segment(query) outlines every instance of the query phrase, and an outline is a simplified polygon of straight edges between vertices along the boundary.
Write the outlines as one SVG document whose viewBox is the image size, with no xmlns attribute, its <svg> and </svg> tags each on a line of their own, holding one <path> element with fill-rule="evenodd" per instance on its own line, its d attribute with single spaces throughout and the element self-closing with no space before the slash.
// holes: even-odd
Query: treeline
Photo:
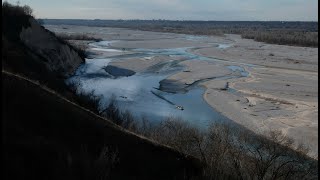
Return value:
<svg viewBox="0 0 320 180">
<path fill-rule="evenodd" d="M 130 27 L 136 28 L 141 27 L 162 27 L 164 28 L 169 27 L 177 29 L 182 28 L 198 28 L 196 27 L 219 29 L 219 28 L 224 29 L 230 28 L 233 29 L 242 29 L 249 28 L 254 30 L 271 29 L 288 29 L 309 31 L 318 32 L 318 22 L 311 22 L 275 21 L 181 21 L 159 20 L 103 20 L 95 19 L 97 20 L 74 19 L 41 19 L 45 24 L 58 25 L 73 25 L 96 26 L 107 26 Z"/>
<path fill-rule="evenodd" d="M 14 16 L 25 16 L 25 15 L 29 16 L 33 16 L 33 11 L 31 7 L 27 5 L 21 6 L 19 4 L 15 5 L 13 5 L 5 1 L 5 2 L 2 3 L 2 14 L 5 15 L 3 14 Z"/>
<path fill-rule="evenodd" d="M 2 46 L 7 46 L 8 43 L 4 39 L 8 38 L 8 37 L 15 40 L 16 41 L 20 41 L 19 36 L 19 34 L 21 30 L 21 26 L 30 26 L 29 21 L 29 17 L 33 17 L 33 10 L 30 6 L 26 5 L 21 6 L 20 4 L 14 5 L 7 2 L 3 2 L 2 5 L 2 27 L 4 36 L 2 42 Z M 85 40 L 94 40 L 98 41 L 102 39 L 100 39 L 94 38 L 90 36 L 83 34 L 72 35 L 62 34 L 57 35 L 47 30 L 47 32 L 53 35 L 61 42 L 68 45 L 71 49 L 75 50 L 80 56 L 83 60 L 86 56 L 85 51 L 85 49 L 76 46 L 67 41 L 68 40 L 74 39 Z M 8 52 L 3 52 L 6 53 Z"/>
<path fill-rule="evenodd" d="M 99 114 L 120 126 L 131 131 L 148 138 L 161 144 L 169 146 L 185 154 L 194 156 L 207 165 L 202 175 L 199 179 L 218 179 L 228 177 L 232 179 L 314 179 L 318 179 L 318 168 L 317 161 L 307 156 L 309 149 L 302 144 L 296 145 L 293 139 L 286 137 L 281 131 L 270 131 L 267 138 L 253 133 L 241 127 L 220 123 L 213 123 L 208 129 L 208 131 L 201 131 L 181 119 L 173 118 L 168 118 L 160 123 L 153 123 L 145 117 L 141 119 L 137 119 L 128 111 L 123 111 L 117 106 L 116 97 L 112 96 L 109 104 L 107 108 L 100 110 Z M 100 99 L 91 93 L 87 95 L 82 94 L 82 98 L 93 102 L 97 108 Z"/>
<path fill-rule="evenodd" d="M 296 46 L 318 47 L 318 22 L 293 22 L 271 21 L 262 22 L 260 21 L 179 21 L 157 20 L 74 20 L 66 19 L 62 20 L 54 19 L 41 19 L 46 24 L 52 24 L 59 25 L 63 24 L 76 25 L 95 26 L 112 27 L 129 28 L 148 31 L 152 31 L 167 32 L 200 35 L 221 35 L 230 33 L 233 34 L 240 34 L 244 38 L 248 38 L 264 42 L 275 44 L 291 45 Z"/>
<path fill-rule="evenodd" d="M 288 31 L 273 30 L 275 31 L 246 31 L 240 34 L 244 38 L 250 39 L 254 39 L 256 41 L 265 42 L 273 44 L 288 45 L 297 45 L 309 47 L 318 47 L 318 32 L 314 32 L 294 31 L 286 30 Z"/>
<path fill-rule="evenodd" d="M 318 31 L 311 31 L 300 29 L 288 29 L 290 28 L 275 29 L 264 27 L 256 28 L 258 27 L 239 27 L 230 25 L 230 27 L 227 26 L 223 27 L 212 27 L 204 25 L 204 27 L 200 24 L 199 26 L 175 27 L 146 26 L 143 26 L 136 28 L 140 30 L 166 32 L 187 34 L 198 35 L 216 35 L 220 36 L 226 34 L 238 34 L 245 38 L 250 39 L 254 39 L 255 41 L 266 42 L 271 44 L 288 45 L 295 46 L 314 47 L 318 47 Z"/>
</svg>

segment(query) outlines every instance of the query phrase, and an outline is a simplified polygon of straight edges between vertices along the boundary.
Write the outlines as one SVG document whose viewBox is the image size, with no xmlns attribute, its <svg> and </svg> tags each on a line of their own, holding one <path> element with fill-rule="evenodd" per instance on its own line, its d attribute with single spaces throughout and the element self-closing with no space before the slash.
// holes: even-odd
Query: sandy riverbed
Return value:
<svg viewBox="0 0 320 180">
<path fill-rule="evenodd" d="M 311 154 L 317 156 L 318 146 L 318 48 L 312 48 L 273 45 L 242 39 L 238 36 L 234 35 L 228 35 L 228 37 L 234 41 L 233 45 L 229 48 L 222 50 L 211 48 L 205 48 L 197 50 L 196 53 L 230 61 L 262 65 L 262 67 L 247 67 L 246 70 L 250 73 L 249 77 L 236 80 L 230 83 L 230 87 L 238 91 L 236 95 L 221 91 L 215 89 L 216 83 L 214 80 L 205 82 L 204 85 L 208 88 L 204 96 L 208 103 L 231 119 L 257 132 L 266 133 L 270 130 L 278 129 L 283 131 L 286 135 L 293 138 L 299 143 L 307 144 L 310 148 Z"/>
<path fill-rule="evenodd" d="M 135 57 L 110 63 L 111 65 L 132 70 L 136 72 L 142 72 L 159 63 L 171 60 L 181 60 L 181 64 L 186 68 L 166 79 L 182 85 L 188 85 L 202 79 L 231 75 L 236 73 L 224 67 L 231 65 L 239 66 L 249 72 L 249 76 L 230 79 L 209 79 L 199 84 L 207 88 L 203 96 L 207 103 L 221 113 L 232 120 L 258 133 L 264 134 L 271 130 L 281 130 L 298 143 L 303 143 L 310 147 L 310 156 L 318 156 L 318 48 L 297 47 L 268 44 L 242 38 L 237 35 L 227 35 L 223 37 L 198 37 L 169 33 L 147 32 L 116 28 L 86 27 L 63 26 L 68 29 L 57 26 L 48 26 L 47 28 L 54 31 L 85 32 L 108 41 L 115 40 L 110 46 L 116 50 L 126 48 L 126 51 L 104 52 L 106 57 L 117 55 L 125 55 L 133 53 L 130 49 L 135 48 L 158 49 L 181 48 L 194 47 L 185 51 L 192 54 L 219 59 L 213 63 L 207 60 L 201 61 L 197 58 L 186 60 L 179 56 L 157 55 L 147 57 Z M 221 90 L 225 85 L 229 81 L 230 91 Z"/>
</svg>

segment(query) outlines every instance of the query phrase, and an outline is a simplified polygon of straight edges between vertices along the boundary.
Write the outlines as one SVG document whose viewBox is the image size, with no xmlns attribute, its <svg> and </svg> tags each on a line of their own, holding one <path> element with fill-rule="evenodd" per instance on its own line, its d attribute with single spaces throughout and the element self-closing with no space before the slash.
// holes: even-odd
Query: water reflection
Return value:
<svg viewBox="0 0 320 180">
<path fill-rule="evenodd" d="M 168 58 L 175 56 L 183 57 L 185 59 L 190 59 L 209 60 L 209 58 L 197 55 L 187 52 L 188 48 L 175 48 L 173 49 L 134 49 L 134 54 L 127 55 L 123 57 L 119 56 L 110 58 L 99 58 L 99 54 L 91 55 L 96 57 L 88 60 L 79 68 L 74 76 L 67 80 L 67 83 L 74 82 L 78 85 L 78 90 L 85 93 L 92 93 L 97 96 L 101 96 L 100 105 L 100 111 L 108 106 L 111 96 L 114 95 L 118 106 L 123 110 L 129 110 L 132 114 L 138 118 L 144 116 L 154 122 L 159 122 L 168 117 L 178 117 L 189 122 L 193 125 L 199 127 L 204 128 L 215 121 L 231 121 L 217 112 L 202 99 L 204 89 L 198 86 L 194 86 L 185 93 L 169 93 L 158 90 L 160 81 L 177 72 L 184 69 L 177 63 L 182 61 L 170 60 L 159 63 L 153 66 L 149 67 L 146 71 L 126 77 L 115 77 L 105 71 L 106 68 L 111 61 L 115 61 L 119 58 L 142 57 L 147 59 L 156 55 L 168 55 Z M 90 44 L 91 50 L 102 51 L 119 51 L 110 47 L 111 41 L 103 41 Z M 245 72 L 243 68 L 232 66 L 228 66 L 233 71 L 239 71 L 243 76 Z M 152 92 L 155 92 L 165 98 L 160 98 Z M 183 110 L 176 107 L 182 106 Z"/>
</svg>

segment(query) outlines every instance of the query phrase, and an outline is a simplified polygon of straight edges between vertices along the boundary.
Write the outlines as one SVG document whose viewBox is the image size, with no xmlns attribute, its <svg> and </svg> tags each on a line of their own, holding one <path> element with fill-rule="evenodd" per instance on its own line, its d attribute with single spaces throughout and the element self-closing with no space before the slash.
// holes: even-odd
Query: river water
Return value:
<svg viewBox="0 0 320 180">
<path fill-rule="evenodd" d="M 86 93 L 90 93 L 100 97 L 100 110 L 105 109 L 109 103 L 112 95 L 115 99 L 117 104 L 122 111 L 128 110 L 138 119 L 144 117 L 155 123 L 159 122 L 169 117 L 179 118 L 190 123 L 196 127 L 205 128 L 214 122 L 232 122 L 207 104 L 203 98 L 204 88 L 196 84 L 187 88 L 184 92 L 167 92 L 159 90 L 160 82 L 169 76 L 185 69 L 180 65 L 181 59 L 188 60 L 192 59 L 210 61 L 215 61 L 215 59 L 205 57 L 193 54 L 188 51 L 191 47 L 187 48 L 158 49 L 129 49 L 133 53 L 128 55 L 123 55 L 105 58 L 101 55 L 97 54 L 91 55 L 82 66 L 79 67 L 74 76 L 68 79 L 67 83 L 75 82 L 78 86 L 78 92 Z M 133 57 L 141 57 L 148 59 L 157 55 L 167 55 L 168 58 L 173 57 L 181 57 L 179 61 L 173 59 L 157 64 L 142 72 L 127 76 L 114 76 L 106 71 L 106 67 L 112 68 L 108 63 L 121 59 L 125 59 L 129 60 Z M 116 49 L 111 46 L 113 41 L 102 41 L 89 44 L 91 50 L 103 52 L 118 52 L 122 49 Z M 241 66 L 224 66 L 231 71 L 238 72 L 237 75 L 221 77 L 227 79 L 243 77 L 249 75 Z M 223 44 L 218 44 L 216 48 L 227 48 L 231 45 Z M 122 69 L 116 69 L 120 74 Z"/>
</svg>

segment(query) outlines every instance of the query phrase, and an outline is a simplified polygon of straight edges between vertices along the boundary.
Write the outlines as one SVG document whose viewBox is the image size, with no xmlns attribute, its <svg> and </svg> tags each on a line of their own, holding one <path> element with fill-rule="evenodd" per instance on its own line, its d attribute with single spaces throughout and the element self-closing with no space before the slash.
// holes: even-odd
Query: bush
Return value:
<svg viewBox="0 0 320 180">
<path fill-rule="evenodd" d="M 280 131 L 271 131 L 267 137 L 260 136 L 240 127 L 236 127 L 221 123 L 212 124 L 207 131 L 203 132 L 180 119 L 173 118 L 169 118 L 158 124 L 153 124 L 144 117 L 140 123 L 127 111 L 123 114 L 117 106 L 115 96 L 113 96 L 111 102 L 108 107 L 104 112 L 104 116 L 121 126 L 134 132 L 145 136 L 150 139 L 173 148 L 185 154 L 191 155 L 198 158 L 208 166 L 205 170 L 201 179 L 218 179 L 221 177 L 237 177 L 240 179 L 312 179 L 318 177 L 317 168 L 317 161 L 307 157 L 308 149 L 302 145 L 295 146 L 294 141 L 286 136 Z"/>
<path fill-rule="evenodd" d="M 2 8 L 3 14 L 5 14 L 13 16 L 22 16 L 26 15 L 29 16 L 33 16 L 33 11 L 31 7 L 27 5 L 21 6 L 19 4 L 15 5 L 13 5 L 5 1 L 5 2 L 2 3 Z"/>
<path fill-rule="evenodd" d="M 69 34 L 63 33 L 59 33 L 55 35 L 62 39 L 67 40 L 87 40 L 100 41 L 103 39 L 99 38 L 96 38 L 92 36 L 86 35 L 88 34 Z"/>
<path fill-rule="evenodd" d="M 82 106 L 98 114 L 99 114 L 99 107 L 100 97 L 94 95 L 94 91 L 90 92 L 91 93 L 86 93 L 79 91 L 78 90 L 78 86 L 81 84 L 77 84 L 73 81 L 70 82 L 69 81 L 67 85 L 72 93 L 76 94 L 74 101 L 81 105 Z"/>
<path fill-rule="evenodd" d="M 69 46 L 70 49 L 72 49 L 77 52 L 77 53 L 83 60 L 84 61 L 87 56 L 86 53 L 85 49 L 74 45 L 69 42 L 69 41 L 64 39 L 49 31 L 47 31 L 53 34 L 58 40 L 59 41 L 63 44 L 67 44 L 65 45 Z"/>
</svg>

